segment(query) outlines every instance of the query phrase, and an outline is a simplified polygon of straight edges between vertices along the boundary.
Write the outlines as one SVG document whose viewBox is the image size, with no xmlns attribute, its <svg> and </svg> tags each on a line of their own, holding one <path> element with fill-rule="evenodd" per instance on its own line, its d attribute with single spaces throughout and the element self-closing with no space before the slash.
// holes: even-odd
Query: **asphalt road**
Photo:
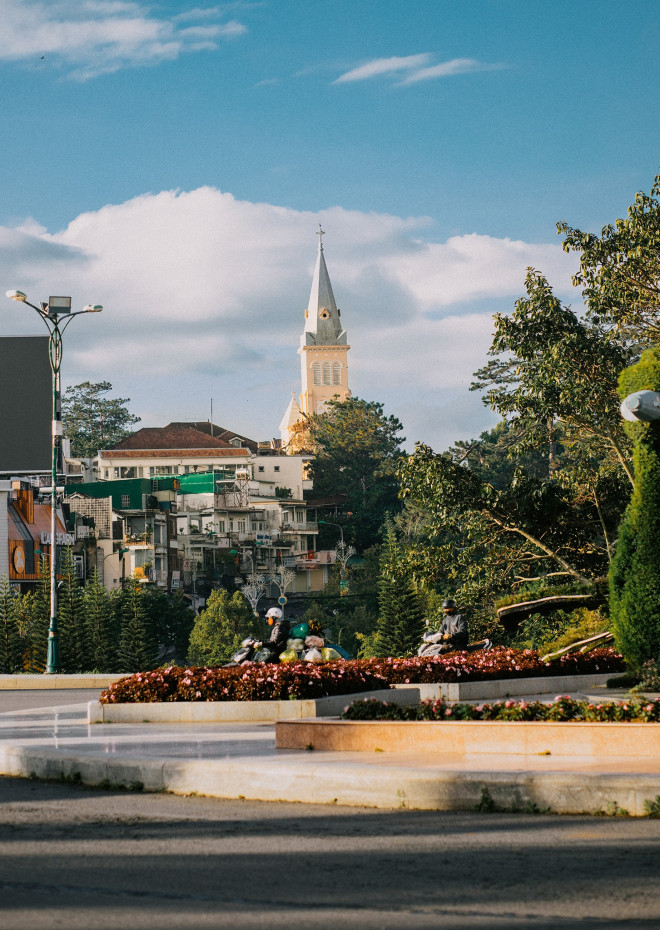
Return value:
<svg viewBox="0 0 660 930">
<path fill-rule="evenodd" d="M 102 930 L 184 928 L 286 928 L 292 930 L 344 927 L 368 930 L 451 928 L 655 928 L 660 926 L 659 842 L 660 820 L 402 811 L 238 801 L 118 792 L 0 777 L 0 926 L 5 930 Z"/>
</svg>

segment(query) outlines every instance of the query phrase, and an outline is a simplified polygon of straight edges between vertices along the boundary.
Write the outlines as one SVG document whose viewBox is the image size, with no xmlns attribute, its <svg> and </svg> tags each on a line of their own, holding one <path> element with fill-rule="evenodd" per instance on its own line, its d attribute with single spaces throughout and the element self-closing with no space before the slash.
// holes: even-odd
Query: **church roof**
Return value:
<svg viewBox="0 0 660 930">
<path fill-rule="evenodd" d="M 336 304 L 325 260 L 322 242 L 323 230 L 319 227 L 319 250 L 306 315 L 304 332 L 301 338 L 301 345 L 345 345 L 347 341 L 346 333 L 341 326 L 340 312 Z"/>
</svg>

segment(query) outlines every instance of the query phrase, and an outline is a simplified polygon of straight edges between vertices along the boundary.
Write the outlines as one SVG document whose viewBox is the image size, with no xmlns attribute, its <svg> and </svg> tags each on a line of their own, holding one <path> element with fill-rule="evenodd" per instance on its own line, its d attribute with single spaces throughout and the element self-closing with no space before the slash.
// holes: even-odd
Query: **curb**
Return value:
<svg viewBox="0 0 660 930">
<path fill-rule="evenodd" d="M 232 760 L 163 760 L 110 758 L 104 753 L 63 755 L 60 751 L 0 746 L 0 768 L 5 775 L 61 780 L 93 786 L 200 795 L 220 798 L 296 802 L 329 804 L 415 810 L 472 810 L 600 814 L 616 812 L 639 816 L 646 814 L 645 802 L 653 803 L 660 794 L 660 774 L 623 773 L 614 775 L 559 772 L 486 772 L 462 773 L 394 766 L 384 769 L 350 763 L 336 763 L 325 758 L 313 762 L 290 758 L 273 761 L 262 758 L 249 763 Z"/>
<path fill-rule="evenodd" d="M 65 690 L 88 689 L 107 689 L 111 684 L 124 678 L 131 673 L 113 674 L 75 674 L 69 675 L 61 674 L 49 675 L 43 674 L 22 674 L 16 675 L 0 674 L 0 691 L 11 690 Z"/>
</svg>

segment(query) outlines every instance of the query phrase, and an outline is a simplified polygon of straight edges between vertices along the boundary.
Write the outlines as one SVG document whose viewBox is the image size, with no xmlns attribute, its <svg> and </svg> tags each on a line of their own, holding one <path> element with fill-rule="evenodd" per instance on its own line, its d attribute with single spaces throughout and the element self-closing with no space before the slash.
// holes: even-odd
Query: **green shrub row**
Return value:
<svg viewBox="0 0 660 930">
<path fill-rule="evenodd" d="M 651 701 L 635 698 L 621 702 L 609 702 L 594 704 L 560 695 L 551 704 L 509 700 L 501 703 L 476 705 L 472 704 L 449 704 L 443 700 L 427 700 L 416 706 L 404 706 L 372 699 L 359 700 L 342 711 L 341 717 L 346 720 L 441 721 L 487 720 L 491 721 L 618 722 L 660 722 L 660 699 Z"/>
</svg>

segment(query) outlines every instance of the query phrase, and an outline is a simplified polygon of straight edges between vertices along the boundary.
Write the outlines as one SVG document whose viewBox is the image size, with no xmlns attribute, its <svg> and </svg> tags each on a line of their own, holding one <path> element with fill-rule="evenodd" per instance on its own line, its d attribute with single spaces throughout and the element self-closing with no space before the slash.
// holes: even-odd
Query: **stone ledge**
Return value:
<svg viewBox="0 0 660 930">
<path fill-rule="evenodd" d="M 73 674 L 57 674 L 49 675 L 45 674 L 18 674 L 14 675 L 0 674 L 0 690 L 59 690 L 96 689 L 106 689 L 113 683 L 127 677 L 130 673 L 113 674 L 95 673 Z"/>
<path fill-rule="evenodd" d="M 617 673 L 609 672 L 593 674 L 510 678 L 504 679 L 411 685 L 399 684 L 394 685 L 395 690 L 414 687 L 419 689 L 421 700 L 436 700 L 440 698 L 451 701 L 468 701 L 473 700 L 486 701 L 522 695 L 557 694 L 579 691 L 605 685 L 609 679 L 616 677 Z"/>
<path fill-rule="evenodd" d="M 281 749 L 303 749 L 311 747 L 317 750 L 364 752 L 448 753 L 455 754 L 543 755 L 585 757 L 592 761 L 609 761 L 612 757 L 627 758 L 660 758 L 660 723 L 622 723 L 498 721 L 350 721 L 290 720 L 276 722 L 276 748 Z"/>
<path fill-rule="evenodd" d="M 198 723 L 254 721 L 274 722 L 281 719 L 337 716 L 346 706 L 366 697 L 408 705 L 420 704 L 419 690 L 414 686 L 399 691 L 383 690 L 305 700 L 295 700 L 212 702 L 159 702 L 103 704 L 99 702 L 88 702 L 88 723 Z"/>
</svg>

